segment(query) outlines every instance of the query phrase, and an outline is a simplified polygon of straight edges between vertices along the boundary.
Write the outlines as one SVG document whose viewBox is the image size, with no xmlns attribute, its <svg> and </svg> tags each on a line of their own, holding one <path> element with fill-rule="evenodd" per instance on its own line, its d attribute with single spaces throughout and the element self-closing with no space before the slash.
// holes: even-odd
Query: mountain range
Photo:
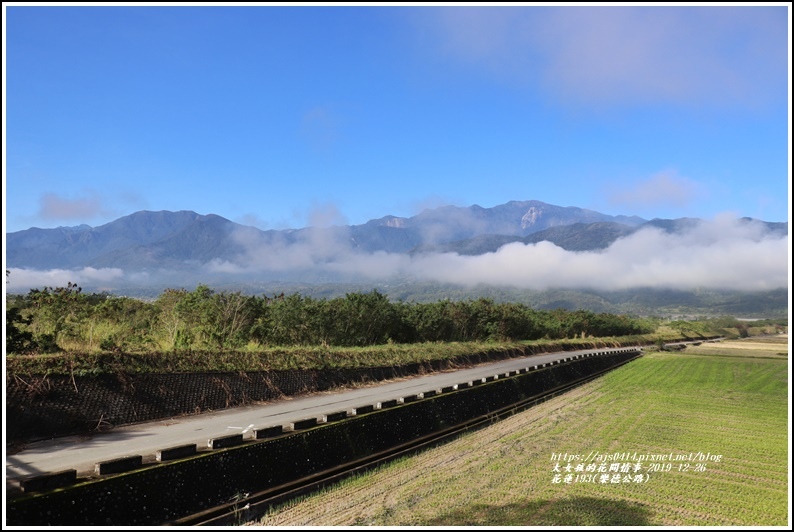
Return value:
<svg viewBox="0 0 794 532">
<path fill-rule="evenodd" d="M 431 249 L 435 246 L 454 248 L 457 242 L 464 249 L 484 239 L 492 246 L 501 241 L 514 241 L 534 234 L 579 224 L 572 232 L 587 231 L 592 224 L 607 224 L 614 235 L 634 229 L 647 221 L 637 217 L 612 216 L 574 207 L 559 207 L 535 201 L 509 203 L 488 209 L 476 206 L 464 208 L 449 206 L 428 210 L 409 218 L 388 216 L 359 225 L 262 231 L 253 227 L 241 225 L 213 214 L 201 215 L 191 211 L 140 211 L 98 227 L 82 226 L 47 229 L 33 228 L 7 234 L 7 263 L 9 267 L 43 269 L 92 267 L 133 269 L 148 268 L 173 268 L 183 264 L 203 264 L 212 260 L 233 261 L 252 243 L 258 241 L 263 245 L 279 244 L 285 246 L 306 241 L 324 240 L 329 237 L 341 244 L 340 237 L 354 250 L 369 252 L 407 253 Z M 587 246 L 604 246 L 606 233 Z M 559 235 L 561 240 L 572 237 Z"/>
<path fill-rule="evenodd" d="M 373 278 L 372 269 L 378 273 L 382 286 L 400 287 L 400 297 L 422 299 L 421 294 L 406 292 L 405 286 L 415 286 L 426 293 L 438 291 L 422 283 L 430 278 L 414 278 L 389 270 L 391 263 L 421 262 L 423 269 L 436 267 L 428 260 L 453 254 L 462 257 L 484 257 L 505 249 L 507 245 L 544 246 L 547 242 L 566 252 L 599 254 L 620 240 L 651 228 L 664 235 L 684 235 L 704 221 L 694 218 L 646 220 L 636 216 L 613 216 L 577 207 L 561 207 L 534 200 L 510 202 L 490 208 L 445 206 L 426 210 L 412 217 L 386 216 L 358 225 L 269 230 L 238 224 L 220 216 L 189 211 L 140 211 L 96 227 L 85 225 L 47 229 L 33 228 L 6 234 L 6 268 L 19 270 L 40 271 L 62 270 L 81 271 L 88 269 L 117 272 L 111 283 L 106 276 L 94 286 L 84 281 L 82 286 L 120 293 L 183 286 L 188 288 L 202 282 L 225 288 L 275 286 L 292 283 L 310 293 L 335 293 L 317 286 L 332 283 L 348 288 Z M 736 231 L 748 226 L 768 237 L 785 238 L 788 234 L 788 222 L 769 222 L 740 217 L 729 231 Z M 554 255 L 553 248 L 540 247 L 543 256 Z M 572 305 L 552 299 L 548 304 Z M 780 293 L 771 298 L 779 305 Z M 458 290 L 449 286 L 445 292 Z"/>
<path fill-rule="evenodd" d="M 409 253 L 452 252 L 464 255 L 476 255 L 495 251 L 503 245 L 514 242 L 528 244 L 548 241 L 568 251 L 588 251 L 604 249 L 620 238 L 647 227 L 656 227 L 675 234 L 691 227 L 699 221 L 692 218 L 646 220 L 636 216 L 614 216 L 576 207 L 561 207 L 534 201 L 512 201 L 492 208 L 448 206 L 426 210 L 413 217 L 386 216 L 360 225 L 278 230 L 263 230 L 239 224 L 213 214 L 203 215 L 190 211 L 139 211 L 98 227 L 84 225 L 49 229 L 33 228 L 6 234 L 7 267 L 32 269 L 119 268 L 127 270 L 192 268 L 213 261 L 234 263 L 258 244 L 262 246 L 329 243 L 357 252 Z M 788 232 L 788 223 L 762 222 L 770 232 L 783 235 Z"/>
</svg>

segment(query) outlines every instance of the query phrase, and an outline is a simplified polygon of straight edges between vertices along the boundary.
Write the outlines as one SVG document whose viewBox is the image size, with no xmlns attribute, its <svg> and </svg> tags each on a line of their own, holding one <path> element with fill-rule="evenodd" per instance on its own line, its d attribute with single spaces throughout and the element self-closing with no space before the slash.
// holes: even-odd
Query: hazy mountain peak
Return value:
<svg viewBox="0 0 794 532">
<path fill-rule="evenodd" d="M 371 220 L 364 225 L 371 225 L 387 227 L 402 228 L 407 225 L 407 219 L 405 218 L 389 215 L 378 219 Z"/>
</svg>

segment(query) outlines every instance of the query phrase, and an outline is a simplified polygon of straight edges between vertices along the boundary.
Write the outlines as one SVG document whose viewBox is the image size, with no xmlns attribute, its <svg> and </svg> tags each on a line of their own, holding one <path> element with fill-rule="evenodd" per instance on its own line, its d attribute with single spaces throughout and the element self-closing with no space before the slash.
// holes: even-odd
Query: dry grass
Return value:
<svg viewBox="0 0 794 532">
<path fill-rule="evenodd" d="M 779 358 L 788 356 L 789 347 L 787 334 L 781 334 L 772 336 L 746 338 L 714 343 L 704 343 L 699 346 L 690 346 L 686 348 L 685 353 L 694 354 L 739 356 L 744 357 L 772 357 Z"/>
</svg>

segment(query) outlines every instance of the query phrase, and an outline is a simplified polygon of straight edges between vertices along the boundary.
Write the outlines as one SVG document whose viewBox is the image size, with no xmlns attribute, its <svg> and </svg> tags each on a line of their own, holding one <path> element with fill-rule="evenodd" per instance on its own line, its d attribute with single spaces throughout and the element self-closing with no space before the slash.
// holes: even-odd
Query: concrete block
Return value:
<svg viewBox="0 0 794 532">
<path fill-rule="evenodd" d="M 398 398 L 398 399 L 387 400 L 380 403 L 380 408 L 382 409 L 394 407 L 400 404 L 403 402 L 402 398 Z"/>
<path fill-rule="evenodd" d="M 317 426 L 319 420 L 315 417 L 311 418 L 308 418 L 293 422 L 293 426 L 294 430 L 300 430 L 309 428 Z"/>
<path fill-rule="evenodd" d="M 217 449 L 230 447 L 238 445 L 243 443 L 243 434 L 233 434 L 225 437 L 213 438 L 208 440 L 208 447 L 212 449 Z"/>
<path fill-rule="evenodd" d="M 69 469 L 63 471 L 40 475 L 19 480 L 19 485 L 24 493 L 46 491 L 73 484 L 76 482 L 76 469 Z"/>
<path fill-rule="evenodd" d="M 142 456 L 138 455 L 133 455 L 112 460 L 101 462 L 95 464 L 95 472 L 100 475 L 124 472 L 136 469 L 142 467 Z"/>
<path fill-rule="evenodd" d="M 342 420 L 346 418 L 347 416 L 347 412 L 345 411 L 341 411 L 337 412 L 326 414 L 326 422 L 333 422 Z"/>
<path fill-rule="evenodd" d="M 375 409 L 375 405 L 370 404 L 372 405 L 366 405 L 353 409 L 353 415 L 359 415 L 369 413 L 374 411 Z"/>
<path fill-rule="evenodd" d="M 183 445 L 160 450 L 156 451 L 156 461 L 163 461 L 172 460 L 189 456 L 196 454 L 197 450 L 196 444 L 190 444 L 186 445 Z"/>
<path fill-rule="evenodd" d="M 422 393 L 424 399 L 425 398 L 426 399 L 437 395 L 439 391 L 435 390 L 429 390 Z"/>
<path fill-rule="evenodd" d="M 273 426 L 267 427 L 260 429 L 254 429 L 254 439 L 262 439 L 275 437 L 280 435 L 284 433 L 284 427 L 281 425 L 277 425 Z"/>
<path fill-rule="evenodd" d="M 415 395 L 411 395 L 404 397 L 403 398 L 403 403 L 409 403 L 417 401 L 422 399 L 425 397 L 421 394 L 413 394 Z"/>
<path fill-rule="evenodd" d="M 444 387 L 441 389 L 441 393 L 447 393 L 458 390 L 457 389 L 457 385 L 451 385 L 453 386 L 448 386 Z"/>
</svg>

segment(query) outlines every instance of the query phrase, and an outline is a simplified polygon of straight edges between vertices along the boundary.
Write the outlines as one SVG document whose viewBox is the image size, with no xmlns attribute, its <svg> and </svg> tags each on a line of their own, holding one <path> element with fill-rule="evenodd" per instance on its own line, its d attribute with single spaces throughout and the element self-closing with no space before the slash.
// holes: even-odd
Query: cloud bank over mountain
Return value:
<svg viewBox="0 0 794 532">
<path fill-rule="evenodd" d="M 670 235 L 659 229 L 646 228 L 617 241 L 606 250 L 599 252 L 570 252 L 548 242 L 528 245 L 515 243 L 507 244 L 494 253 L 465 257 L 454 254 L 433 255 L 420 259 L 411 265 L 417 276 L 431 280 L 452 282 L 468 285 L 484 284 L 541 290 L 551 288 L 587 288 L 605 290 L 637 288 L 672 288 L 676 289 L 721 288 L 744 290 L 768 290 L 787 286 L 787 238 L 760 238 L 733 224 L 721 221 L 703 224 L 686 235 Z M 715 234 L 715 230 L 737 231 L 733 234 Z"/>
<path fill-rule="evenodd" d="M 590 252 L 572 252 L 546 241 L 535 244 L 509 243 L 493 252 L 475 256 L 466 256 L 455 253 L 402 254 L 382 252 L 360 253 L 351 248 L 344 227 L 330 233 L 309 232 L 305 239 L 292 245 L 276 242 L 264 247 L 250 245 L 242 234 L 235 236 L 247 251 L 237 262 L 213 262 L 207 265 L 210 272 L 268 274 L 306 269 L 342 276 L 347 279 L 364 278 L 374 281 L 384 281 L 396 277 L 473 286 L 480 284 L 541 290 L 551 288 L 591 288 L 608 290 L 634 288 L 724 288 L 742 290 L 768 290 L 788 286 L 788 238 L 768 233 L 762 224 L 742 222 L 734 216 L 726 215 L 713 220 L 700 222 L 683 234 L 672 234 L 655 227 L 644 228 L 615 242 L 605 250 Z"/>
<path fill-rule="evenodd" d="M 214 258 L 205 262 L 185 261 L 180 265 L 142 270 L 90 267 L 41 271 L 28 268 L 10 268 L 8 290 L 19 291 L 27 288 L 64 285 L 69 282 L 112 290 L 114 286 L 171 284 L 190 288 L 199 283 L 223 280 L 387 283 L 393 280 L 448 283 L 469 287 L 484 285 L 499 287 L 541 290 L 558 288 L 609 290 L 644 288 L 689 290 L 698 288 L 761 291 L 788 287 L 789 274 L 789 235 L 771 231 L 764 223 L 726 214 L 711 220 L 687 220 L 685 229 L 670 231 L 649 224 L 601 249 L 590 251 L 571 251 L 545 240 L 535 243 L 510 242 L 493 251 L 476 255 L 437 251 L 406 253 L 377 250 L 364 251 L 357 245 L 353 228 L 346 226 L 316 227 L 284 232 L 262 232 L 250 227 L 236 226 L 228 236 L 230 248 L 237 251 L 229 257 Z"/>
</svg>

